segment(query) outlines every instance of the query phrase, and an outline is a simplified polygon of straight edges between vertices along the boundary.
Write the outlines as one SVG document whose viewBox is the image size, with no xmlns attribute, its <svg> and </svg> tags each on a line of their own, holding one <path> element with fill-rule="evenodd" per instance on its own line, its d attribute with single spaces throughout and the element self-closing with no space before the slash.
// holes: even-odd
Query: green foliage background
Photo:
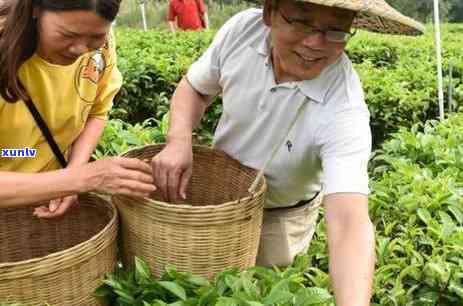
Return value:
<svg viewBox="0 0 463 306">
<path fill-rule="evenodd" d="M 167 14 L 168 0 L 123 0 L 120 13 L 117 19 L 117 24 L 126 26 L 142 28 L 142 18 L 139 3 L 144 2 L 145 4 L 148 28 L 167 28 L 166 15 Z M 212 28 L 217 29 L 233 14 L 247 7 L 254 6 L 261 6 L 262 0 L 205 0 L 211 21 Z M 433 0 L 386 0 L 390 5 L 397 9 L 402 13 L 424 23 L 432 22 L 433 18 Z M 454 23 L 463 22 L 463 2 L 460 0 L 439 0 L 439 8 L 441 21 Z"/>
<path fill-rule="evenodd" d="M 437 96 L 436 65 L 432 29 L 428 28 L 426 35 L 417 38 L 379 35 L 361 31 L 348 45 L 347 52 L 360 76 L 364 87 L 367 103 L 370 111 L 374 143 L 376 148 L 384 141 L 385 137 L 402 126 L 407 127 L 437 117 Z M 198 33 L 190 32 L 173 34 L 165 31 L 155 31 L 143 32 L 131 29 L 120 29 L 116 31 L 119 58 L 119 67 L 124 76 L 124 84 L 122 90 L 115 103 L 116 108 L 112 114 L 112 118 L 119 118 L 129 123 L 141 122 L 151 117 L 160 118 L 168 111 L 169 100 L 177 84 L 193 61 L 198 58 L 211 42 L 214 32 L 210 31 Z M 463 42 L 463 25 L 444 25 L 442 30 L 445 88 L 449 86 L 449 65 L 453 66 L 453 99 L 456 104 L 463 103 L 463 53 L 461 49 Z M 209 110 L 198 131 L 199 138 L 208 141 L 221 113 L 221 105 L 219 97 Z"/>
</svg>

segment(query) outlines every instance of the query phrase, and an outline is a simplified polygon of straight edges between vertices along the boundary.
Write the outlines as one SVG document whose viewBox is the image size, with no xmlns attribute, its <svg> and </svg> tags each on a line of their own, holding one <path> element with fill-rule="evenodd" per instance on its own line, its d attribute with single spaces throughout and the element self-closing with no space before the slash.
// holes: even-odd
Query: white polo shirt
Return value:
<svg viewBox="0 0 463 306">
<path fill-rule="evenodd" d="M 276 84 L 271 59 L 269 29 L 263 22 L 262 9 L 249 9 L 234 16 L 219 30 L 209 48 L 188 70 L 187 79 L 196 90 L 205 95 L 216 95 L 221 93 L 223 98 L 223 112 L 214 136 L 214 145 L 249 167 L 260 169 L 277 144 L 283 143 L 265 171 L 268 187 L 266 207 L 279 207 L 290 206 L 301 200 L 310 198 L 323 187 L 324 194 L 347 192 L 369 194 L 367 165 L 371 150 L 371 134 L 369 124 L 369 115 L 360 81 L 347 56 L 343 54 L 336 63 L 329 66 L 316 79 Z M 292 129 L 286 134 L 300 107 L 301 112 Z"/>
</svg>

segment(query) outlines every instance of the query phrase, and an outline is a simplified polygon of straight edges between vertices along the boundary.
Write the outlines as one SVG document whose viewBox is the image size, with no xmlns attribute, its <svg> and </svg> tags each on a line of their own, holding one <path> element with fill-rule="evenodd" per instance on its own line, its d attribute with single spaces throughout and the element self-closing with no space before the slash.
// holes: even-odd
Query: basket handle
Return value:
<svg viewBox="0 0 463 306">
<path fill-rule="evenodd" d="M 304 106 L 308 103 L 304 103 L 307 99 L 305 98 L 303 103 L 301 103 L 298 108 L 297 112 L 287 130 L 287 131 L 284 136 L 278 144 L 274 147 L 272 152 L 267 159 L 262 167 L 259 171 L 256 177 L 251 185 L 248 190 L 249 193 L 254 194 L 260 181 L 264 175 L 264 172 L 267 167 L 273 159 L 278 151 L 278 150 L 283 144 L 293 127 L 297 121 L 302 112 L 303 106 Z"/>
<path fill-rule="evenodd" d="M 302 112 L 303 107 L 306 105 L 307 98 L 304 98 L 304 100 L 299 106 L 295 115 L 284 136 L 281 140 L 273 149 L 271 155 L 270 154 L 263 166 L 258 172 L 257 176 L 249 187 L 248 191 L 252 196 L 255 193 L 259 183 L 264 176 L 264 172 L 267 167 L 273 159 L 278 151 L 278 150 L 283 144 L 286 138 L 287 137 L 297 121 Z M 151 163 L 151 158 L 145 158 L 141 160 L 147 163 Z"/>
</svg>

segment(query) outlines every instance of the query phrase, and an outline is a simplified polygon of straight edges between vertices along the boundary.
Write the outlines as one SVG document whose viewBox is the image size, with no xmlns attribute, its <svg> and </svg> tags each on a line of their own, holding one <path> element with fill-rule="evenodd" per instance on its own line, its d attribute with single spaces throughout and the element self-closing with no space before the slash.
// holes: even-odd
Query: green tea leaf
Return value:
<svg viewBox="0 0 463 306">
<path fill-rule="evenodd" d="M 177 284 L 177 283 L 169 281 L 159 281 L 158 284 L 160 285 L 176 296 L 183 300 L 186 300 L 187 297 L 184 288 Z"/>
<path fill-rule="evenodd" d="M 151 273 L 149 267 L 144 261 L 137 257 L 135 257 L 135 278 L 138 284 L 140 284 L 148 282 L 151 276 Z"/>
</svg>

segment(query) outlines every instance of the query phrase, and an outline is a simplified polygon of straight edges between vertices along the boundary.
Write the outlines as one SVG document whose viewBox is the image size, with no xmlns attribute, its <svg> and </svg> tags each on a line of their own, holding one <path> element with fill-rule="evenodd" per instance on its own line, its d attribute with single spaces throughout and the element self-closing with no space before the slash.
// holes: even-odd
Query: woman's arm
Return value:
<svg viewBox="0 0 463 306">
<path fill-rule="evenodd" d="M 11 172 L 0 172 L 0 208 L 5 207 L 25 205 L 29 204 L 42 202 L 73 194 L 93 191 L 111 194 L 122 194 L 131 196 L 146 197 L 156 190 L 153 184 L 152 169 L 148 164 L 139 160 L 131 158 L 114 157 L 100 160 L 82 165 L 59 170 L 32 174 Z"/>
<path fill-rule="evenodd" d="M 87 164 L 103 132 L 108 113 L 113 103 L 114 97 L 119 90 L 122 84 L 122 77 L 116 65 L 116 58 L 114 38 L 111 32 L 106 46 L 101 49 L 107 65 L 102 77 L 98 83 L 98 91 L 88 118 L 86 118 L 86 123 L 76 140 L 73 141 L 68 163 L 68 168 L 74 167 Z M 69 208 L 77 203 L 77 195 L 57 198 L 52 200 L 48 205 L 38 207 L 33 213 L 39 217 L 50 218 L 59 216 L 65 213 Z"/>
<path fill-rule="evenodd" d="M 68 167 L 71 167 L 77 165 L 82 165 L 88 162 L 98 143 L 105 127 L 107 121 L 97 118 L 89 118 L 83 130 L 72 146 L 71 152 L 69 160 Z"/>
<path fill-rule="evenodd" d="M 67 168 L 65 169 L 47 172 L 30 174 L 31 173 L 0 172 L 0 208 L 5 207 L 16 206 L 28 203 L 36 203 L 81 192 L 85 190 L 85 183 L 79 180 L 76 169 Z"/>
<path fill-rule="evenodd" d="M 106 121 L 98 118 L 89 118 L 86 123 L 84 128 L 72 146 L 68 164 L 68 168 L 83 165 L 89 162 L 91 156 L 97 145 L 105 126 Z M 77 204 L 77 195 L 69 195 L 71 196 L 59 197 L 50 201 L 48 205 L 44 205 L 36 208 L 33 215 L 43 218 L 53 218 L 62 215 L 72 206 Z"/>
</svg>

